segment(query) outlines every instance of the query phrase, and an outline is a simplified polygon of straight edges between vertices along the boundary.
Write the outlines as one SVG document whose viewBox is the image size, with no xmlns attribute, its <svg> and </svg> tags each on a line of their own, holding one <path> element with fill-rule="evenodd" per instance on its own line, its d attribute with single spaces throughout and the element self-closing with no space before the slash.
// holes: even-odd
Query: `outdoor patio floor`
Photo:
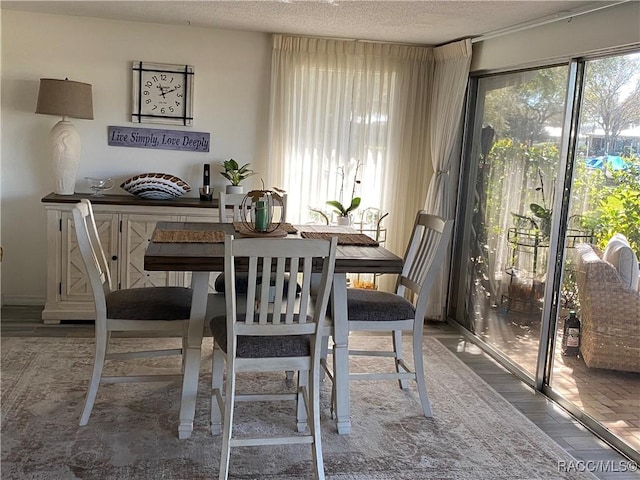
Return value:
<svg viewBox="0 0 640 480">
<path fill-rule="evenodd" d="M 622 439 L 636 451 L 640 451 L 640 373 L 614 371 L 587 367 L 581 357 L 568 357 L 561 354 L 561 332 L 557 334 L 551 385 L 561 396 L 570 401 L 594 419 L 600 422 L 615 435 Z M 482 333 L 478 332 L 486 341 L 509 357 L 516 363 L 533 375 L 536 367 L 540 324 L 540 312 L 529 313 L 503 312 L 496 309 L 492 315 L 484 311 Z"/>
</svg>

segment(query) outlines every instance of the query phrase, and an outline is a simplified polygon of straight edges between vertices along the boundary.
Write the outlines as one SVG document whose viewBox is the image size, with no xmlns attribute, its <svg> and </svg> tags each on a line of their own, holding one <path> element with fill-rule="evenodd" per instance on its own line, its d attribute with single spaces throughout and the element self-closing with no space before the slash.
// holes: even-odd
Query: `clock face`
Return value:
<svg viewBox="0 0 640 480">
<path fill-rule="evenodd" d="M 187 125 L 192 125 L 192 119 L 193 68 L 187 65 L 154 64 L 143 62 L 133 62 L 133 106 L 132 121 L 138 123 L 157 123 Z"/>
</svg>

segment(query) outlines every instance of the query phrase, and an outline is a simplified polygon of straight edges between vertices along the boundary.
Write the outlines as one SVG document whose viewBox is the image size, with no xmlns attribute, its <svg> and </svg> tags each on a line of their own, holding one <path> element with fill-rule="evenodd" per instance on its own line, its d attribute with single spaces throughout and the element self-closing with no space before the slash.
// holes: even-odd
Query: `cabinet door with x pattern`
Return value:
<svg viewBox="0 0 640 480">
<path fill-rule="evenodd" d="M 157 221 L 180 221 L 180 216 L 132 214 L 124 214 L 122 218 L 122 236 L 121 253 L 122 257 L 119 288 L 129 288 L 171 286 L 180 286 L 184 284 L 184 274 L 175 272 L 149 271 L 144 270 L 144 255 L 156 225 Z"/>
</svg>

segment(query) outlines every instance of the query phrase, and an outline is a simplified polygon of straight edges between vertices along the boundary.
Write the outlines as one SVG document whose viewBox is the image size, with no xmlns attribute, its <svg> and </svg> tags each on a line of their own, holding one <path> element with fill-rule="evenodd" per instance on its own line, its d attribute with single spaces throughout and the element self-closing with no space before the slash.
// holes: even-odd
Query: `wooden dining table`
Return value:
<svg viewBox="0 0 640 480">
<path fill-rule="evenodd" d="M 191 272 L 192 304 L 187 338 L 178 435 L 180 439 L 190 438 L 193 429 L 199 373 L 200 373 L 201 350 L 209 290 L 209 277 L 211 272 L 222 272 L 224 268 L 224 240 L 220 240 L 221 234 L 217 234 L 214 241 L 212 232 L 241 236 L 231 223 L 159 222 L 145 253 L 144 268 L 149 271 L 170 271 Z M 348 244 L 350 239 L 358 238 L 358 232 L 350 227 L 318 225 L 302 225 L 291 228 L 297 232 L 286 235 L 293 238 L 304 236 L 303 232 L 322 235 L 334 235 L 338 237 L 334 279 L 332 287 L 331 315 L 333 320 L 333 330 L 336 400 L 334 416 L 337 430 L 340 434 L 349 434 L 351 429 L 349 385 L 348 342 L 349 335 L 347 301 L 347 273 L 398 274 L 402 269 L 403 259 L 381 246 L 367 246 L 359 244 Z M 192 232 L 194 241 L 188 241 L 189 237 L 172 241 L 169 234 L 183 234 Z M 165 234 L 162 241 L 158 241 L 161 237 L 158 233 Z M 319 263 L 318 272 L 322 269 Z"/>
</svg>

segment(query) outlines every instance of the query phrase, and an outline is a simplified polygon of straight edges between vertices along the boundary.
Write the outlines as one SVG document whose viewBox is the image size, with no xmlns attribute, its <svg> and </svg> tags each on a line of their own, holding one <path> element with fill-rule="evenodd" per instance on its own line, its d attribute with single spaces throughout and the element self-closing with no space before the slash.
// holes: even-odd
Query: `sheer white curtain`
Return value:
<svg viewBox="0 0 640 480">
<path fill-rule="evenodd" d="M 460 134 L 463 107 L 471 60 L 472 49 L 470 39 L 461 41 L 435 48 L 434 53 L 436 61 L 433 88 L 431 92 L 429 132 L 432 165 L 434 174 L 430 181 L 424 208 L 427 212 L 439 215 L 447 219 L 453 218 L 454 192 L 452 186 L 458 177 L 450 175 L 454 159 L 459 163 L 452 169 L 457 172 L 461 156 L 453 154 L 453 149 Z M 441 273 L 441 282 L 436 282 L 427 309 L 427 317 L 444 317 L 443 308 L 445 304 L 444 295 L 447 291 L 448 277 L 448 261 L 446 261 Z"/>
<path fill-rule="evenodd" d="M 375 207 L 391 213 L 383 222 L 388 229 L 387 247 L 402 256 L 417 211 L 423 207 L 426 189 L 432 172 L 429 145 L 425 134 L 428 130 L 434 62 L 433 48 L 379 43 L 274 35 L 273 40 L 268 176 L 268 184 L 281 186 L 288 192 L 288 220 L 294 223 L 308 221 L 308 207 L 329 209 L 324 202 L 335 199 L 350 204 L 357 169 L 357 179 L 362 183 L 355 185 L 355 195 L 362 198 L 361 208 Z"/>
</svg>

